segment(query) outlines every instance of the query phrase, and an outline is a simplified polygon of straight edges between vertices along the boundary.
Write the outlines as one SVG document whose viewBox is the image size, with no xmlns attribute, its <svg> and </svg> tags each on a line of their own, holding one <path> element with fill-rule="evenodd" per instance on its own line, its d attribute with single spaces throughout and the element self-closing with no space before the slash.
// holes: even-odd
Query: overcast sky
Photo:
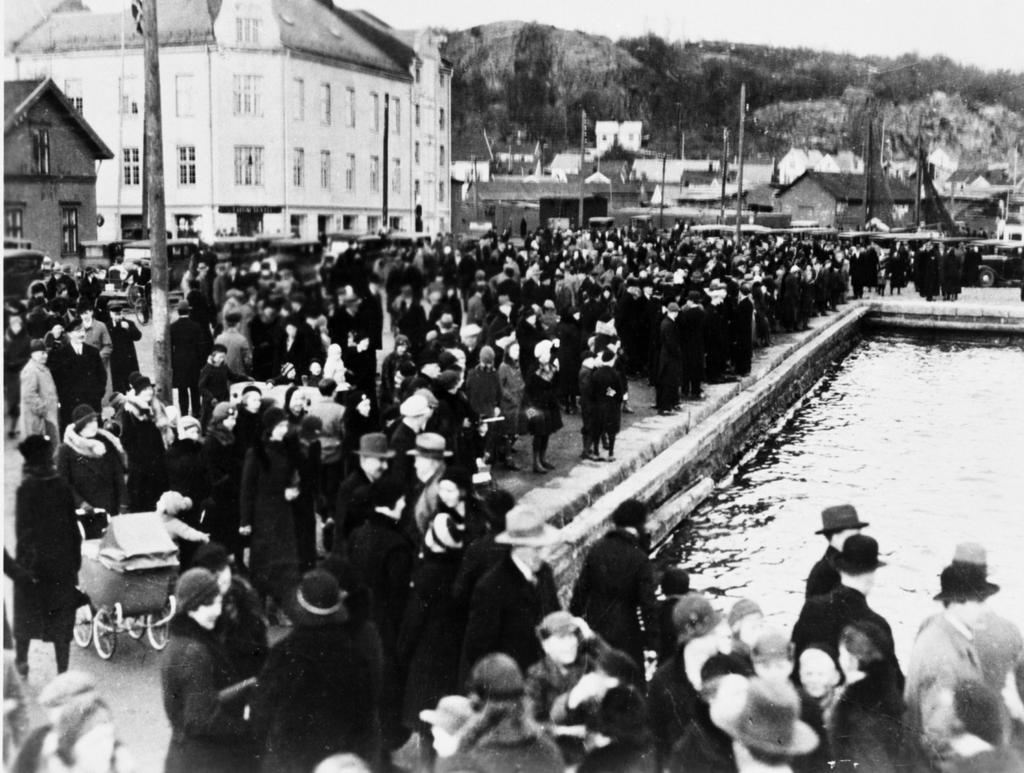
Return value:
<svg viewBox="0 0 1024 773">
<path fill-rule="evenodd" d="M 403 28 L 435 26 L 457 29 L 514 18 L 605 35 L 612 38 L 641 35 L 649 31 L 674 40 L 720 40 L 818 48 L 862 54 L 896 55 L 911 51 L 927 56 L 940 53 L 956 60 L 989 69 L 1005 68 L 1024 73 L 1024 46 L 1019 35 L 1024 27 L 1024 3 L 1019 0 L 770 0 L 637 0 L 607 4 L 597 0 L 517 0 L 508 3 L 483 0 L 368 0 L 364 2 L 341 0 L 343 7 L 369 10 L 393 26 Z M 96 10 L 113 10 L 125 6 L 128 0 L 84 0 Z"/>
</svg>

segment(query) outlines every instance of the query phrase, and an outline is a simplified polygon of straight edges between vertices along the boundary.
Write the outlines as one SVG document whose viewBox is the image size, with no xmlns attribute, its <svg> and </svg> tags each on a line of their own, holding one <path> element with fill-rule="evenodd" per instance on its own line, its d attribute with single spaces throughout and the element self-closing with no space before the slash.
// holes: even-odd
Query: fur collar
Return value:
<svg viewBox="0 0 1024 773">
<path fill-rule="evenodd" d="M 82 456 L 93 459 L 102 457 L 106 452 L 106 446 L 99 437 L 87 438 L 83 436 L 75 430 L 74 424 L 69 424 L 64 431 L 63 442 L 76 453 Z"/>
<path fill-rule="evenodd" d="M 128 393 L 125 397 L 124 410 L 133 416 L 136 420 L 145 421 L 152 421 L 155 417 L 155 413 L 152 405 L 148 405 L 142 402 L 133 393 Z"/>
</svg>

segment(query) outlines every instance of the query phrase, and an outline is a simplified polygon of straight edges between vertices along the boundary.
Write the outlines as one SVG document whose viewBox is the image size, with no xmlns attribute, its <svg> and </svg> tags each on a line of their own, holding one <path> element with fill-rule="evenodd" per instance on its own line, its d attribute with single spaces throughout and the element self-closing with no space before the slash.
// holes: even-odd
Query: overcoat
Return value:
<svg viewBox="0 0 1024 773">
<path fill-rule="evenodd" d="M 112 350 L 109 364 L 110 368 L 112 389 L 117 392 L 124 393 L 129 390 L 129 375 L 140 370 L 135 345 L 141 338 L 141 332 L 135 323 L 123 318 L 119 324 L 111 324 L 109 331 L 112 343 Z"/>
<path fill-rule="evenodd" d="M 868 672 L 862 680 L 842 688 L 831 715 L 828 732 L 834 759 L 852 762 L 861 769 L 889 773 L 903 769 L 904 754 L 903 737 L 903 700 L 896 676 L 886 662 L 879 662 L 867 667 Z"/>
<path fill-rule="evenodd" d="M 297 485 L 296 467 L 284 444 L 280 442 L 267 442 L 264 448 L 265 457 L 256 446 L 247 452 L 243 468 L 240 491 L 240 525 L 252 527 L 250 546 L 250 568 L 254 585 L 264 594 L 283 599 L 297 583 L 299 578 L 297 544 L 291 503 L 284 498 L 285 488 Z"/>
<path fill-rule="evenodd" d="M 168 485 L 166 458 L 163 435 L 152 410 L 130 399 L 125 402 L 122 417 L 122 433 L 121 438 L 127 457 L 127 485 L 129 509 L 133 512 L 153 511 L 157 501 Z"/>
<path fill-rule="evenodd" d="M 55 444 L 58 424 L 58 393 L 53 376 L 49 368 L 30 359 L 21 371 L 19 380 L 20 392 L 20 406 L 19 429 L 22 438 L 35 434 L 49 435 Z"/>
<path fill-rule="evenodd" d="M 85 438 L 76 432 L 72 424 L 65 429 L 64 441 L 58 449 L 56 460 L 57 473 L 70 485 L 77 506 L 87 503 L 97 509 L 102 509 L 112 516 L 121 512 L 122 506 L 127 507 L 127 493 L 125 477 L 124 451 L 119 439 L 101 429 L 94 438 Z"/>
</svg>

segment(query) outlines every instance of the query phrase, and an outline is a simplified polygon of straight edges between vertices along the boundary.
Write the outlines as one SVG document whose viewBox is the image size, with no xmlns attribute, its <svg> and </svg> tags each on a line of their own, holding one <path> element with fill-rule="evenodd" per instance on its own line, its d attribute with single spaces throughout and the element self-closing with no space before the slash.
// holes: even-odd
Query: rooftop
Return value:
<svg viewBox="0 0 1024 773">
<path fill-rule="evenodd" d="M 81 113 L 74 108 L 63 93 L 49 77 L 41 80 L 27 80 L 5 81 L 4 86 L 4 105 L 5 135 L 21 123 L 28 114 L 32 106 L 42 99 L 47 98 L 53 99 L 67 116 L 70 123 L 78 129 L 80 133 L 92 147 L 95 159 L 113 159 L 113 153 L 85 120 Z"/>
</svg>

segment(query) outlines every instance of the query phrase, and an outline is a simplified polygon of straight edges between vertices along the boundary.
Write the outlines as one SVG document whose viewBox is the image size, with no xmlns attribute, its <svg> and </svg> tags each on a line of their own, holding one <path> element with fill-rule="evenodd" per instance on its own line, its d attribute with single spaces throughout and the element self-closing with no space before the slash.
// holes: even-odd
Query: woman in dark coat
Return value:
<svg viewBox="0 0 1024 773">
<path fill-rule="evenodd" d="M 241 460 L 234 433 L 237 417 L 237 410 L 229 403 L 221 403 L 214 407 L 203 443 L 201 455 L 209 493 L 204 505 L 205 513 L 203 528 L 210 536 L 211 541 L 223 545 L 228 552 L 234 555 L 236 568 L 244 566 L 244 547 L 239 534 L 239 491 L 241 476 Z"/>
<path fill-rule="evenodd" d="M 132 392 L 127 395 L 123 406 L 121 439 L 127 456 L 127 486 L 129 511 L 134 512 L 144 512 L 153 511 L 160 496 L 167 488 L 167 471 L 164 442 L 162 432 L 157 422 L 153 401 L 153 388 L 149 379 L 143 376 L 135 376 Z"/>
<path fill-rule="evenodd" d="M 579 312 L 571 309 L 561 315 L 560 321 L 556 328 L 556 336 L 559 342 L 557 357 L 559 365 L 559 382 L 566 412 L 575 414 L 577 399 L 580 395 L 578 374 L 580 369 L 586 342 L 582 338 L 582 333 L 579 320 Z"/>
<path fill-rule="evenodd" d="M 203 531 L 207 530 L 201 520 L 203 505 L 210 493 L 209 482 L 202 453 L 203 445 L 199 439 L 200 431 L 200 421 L 190 416 L 184 416 L 178 419 L 177 428 L 178 438 L 166 451 L 168 478 L 167 490 L 178 492 L 192 501 L 192 507 L 179 513 L 177 517 L 192 528 Z M 182 551 L 179 557 L 183 569 L 191 566 L 191 556 L 197 543 L 183 542 L 178 543 Z"/>
<path fill-rule="evenodd" d="M 161 664 L 161 679 L 164 709 L 173 730 L 164 768 L 165 773 L 230 773 L 241 770 L 251 770 L 252 759 L 250 730 L 242 715 L 244 699 L 224 700 L 240 680 L 213 628 L 221 613 L 222 598 L 217 579 L 205 568 L 192 568 L 180 577 L 175 589 L 177 610 L 169 625 L 170 639 Z"/>
<path fill-rule="evenodd" d="M 54 470 L 51 455 L 51 444 L 43 435 L 32 435 L 18 447 L 24 457 L 23 478 L 16 492 L 15 524 L 17 545 L 15 561 L 25 572 L 23 580 L 15 583 L 13 628 L 16 650 L 16 668 L 24 678 L 28 672 L 28 653 L 31 639 L 53 642 L 58 673 L 66 672 L 77 603 L 77 575 L 81 560 L 80 547 L 81 540 L 75 513 L 74 496 L 69 486 Z"/>
<path fill-rule="evenodd" d="M 335 577 L 321 569 L 305 574 L 290 613 L 295 626 L 287 636 L 273 646 L 260 676 L 252 705 L 253 720 L 258 738 L 262 740 L 261 770 L 271 773 L 308 773 L 323 759 L 336 753 L 353 753 L 375 767 L 379 754 L 379 736 L 374 694 L 380 677 L 374 674 L 372 653 L 363 652 L 346 625 L 347 612 Z"/>
<path fill-rule="evenodd" d="M 527 375 L 523 401 L 523 410 L 526 417 L 527 429 L 533 437 L 532 449 L 533 453 L 533 472 L 543 474 L 554 469 L 554 465 L 547 462 L 546 457 L 550 435 L 563 427 L 559 400 L 558 365 L 552 358 L 550 343 L 545 341 L 538 345 L 534 353 L 536 360 L 536 368 Z"/>
<path fill-rule="evenodd" d="M 73 421 L 65 430 L 63 441 L 57 452 L 56 464 L 58 473 L 68 484 L 72 490 L 77 508 L 104 510 L 112 516 L 126 511 L 128 503 L 125 481 L 125 467 L 124 450 L 119 439 L 107 431 L 99 429 L 99 417 L 89 405 L 77 406 L 72 415 Z"/>
<path fill-rule="evenodd" d="M 588 385 L 593 412 L 590 429 L 591 459 L 599 459 L 600 445 L 603 440 L 610 461 L 614 459 L 615 439 L 621 427 L 621 417 L 623 400 L 626 393 L 625 378 L 616 367 L 615 353 L 610 349 L 605 349 L 601 354 L 597 366 L 594 370 Z"/>
<path fill-rule="evenodd" d="M 243 468 L 240 490 L 240 528 L 244 534 L 251 534 L 250 571 L 255 586 L 262 596 L 280 602 L 287 598 L 299 580 L 297 545 L 291 503 L 299 496 L 297 466 L 294 452 L 286 440 L 288 421 L 282 409 L 271 407 L 263 413 L 264 439 L 248 451 Z"/>
</svg>

